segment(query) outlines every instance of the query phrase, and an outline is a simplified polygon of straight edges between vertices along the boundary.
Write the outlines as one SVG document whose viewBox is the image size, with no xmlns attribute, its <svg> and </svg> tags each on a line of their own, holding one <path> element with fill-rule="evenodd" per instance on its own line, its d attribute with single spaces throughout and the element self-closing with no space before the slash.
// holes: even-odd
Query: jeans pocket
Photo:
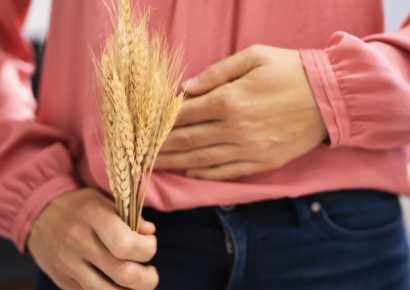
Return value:
<svg viewBox="0 0 410 290">
<path fill-rule="evenodd" d="M 400 206 L 397 200 L 391 199 L 383 199 L 383 196 L 369 194 L 367 198 L 351 196 L 347 196 L 346 200 L 335 199 L 341 204 L 324 203 L 318 213 L 318 221 L 321 227 L 327 232 L 332 235 L 343 239 L 352 240 L 359 240 L 372 239 L 385 236 L 391 232 L 403 226 L 402 216 Z"/>
</svg>

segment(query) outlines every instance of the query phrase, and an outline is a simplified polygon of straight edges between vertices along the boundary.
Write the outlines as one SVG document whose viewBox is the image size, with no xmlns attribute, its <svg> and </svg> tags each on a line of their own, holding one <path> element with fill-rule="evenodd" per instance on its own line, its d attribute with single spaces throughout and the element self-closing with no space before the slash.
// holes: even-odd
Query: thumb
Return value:
<svg viewBox="0 0 410 290">
<path fill-rule="evenodd" d="M 233 55 L 225 59 L 210 66 L 204 71 L 198 75 L 182 83 L 182 88 L 185 89 L 188 94 L 195 95 L 203 94 L 223 84 L 241 77 L 254 68 L 258 66 L 258 58 L 259 45 L 254 45 Z"/>
</svg>

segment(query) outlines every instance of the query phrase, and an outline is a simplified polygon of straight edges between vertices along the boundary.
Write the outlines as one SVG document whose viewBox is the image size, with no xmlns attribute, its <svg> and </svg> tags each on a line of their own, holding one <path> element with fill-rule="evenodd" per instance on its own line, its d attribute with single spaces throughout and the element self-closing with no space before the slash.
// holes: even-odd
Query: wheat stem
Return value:
<svg viewBox="0 0 410 290">
<path fill-rule="evenodd" d="M 135 221 L 136 211 L 133 205 L 135 204 L 135 193 L 136 187 L 135 189 L 136 183 L 136 176 L 131 174 L 131 188 L 130 203 L 129 208 L 130 206 L 130 211 L 129 224 L 132 230 L 135 226 Z"/>
<path fill-rule="evenodd" d="M 134 228 L 132 228 L 133 231 L 137 231 L 137 227 L 139 222 L 139 218 L 138 214 L 140 205 L 140 193 L 143 179 L 144 175 L 144 174 L 141 173 L 139 180 L 138 185 L 136 196 L 137 204 L 135 208 L 136 212 L 136 223 L 134 224 Z"/>
<path fill-rule="evenodd" d="M 156 144 L 154 154 L 154 158 L 151 164 L 154 164 L 158 155 L 160 148 L 171 130 L 177 119 L 179 115 L 181 109 L 184 96 L 184 94 L 182 91 L 179 96 L 172 99 L 171 103 L 168 107 L 162 119 L 161 126 L 158 131 L 158 135 L 156 139 Z M 141 201 L 139 206 L 137 218 L 137 224 L 136 231 L 138 232 L 142 211 L 148 184 L 153 170 L 153 166 L 151 166 L 146 183 L 144 189 Z"/>
<path fill-rule="evenodd" d="M 145 198 L 148 185 L 153 170 L 153 166 L 151 166 L 145 185 L 141 200 L 141 201 L 139 205 L 137 219 L 137 223 L 135 231 L 138 232 L 141 218 L 142 212 L 143 207 Z M 152 164 L 154 164 L 157 157 L 155 154 Z"/>
</svg>

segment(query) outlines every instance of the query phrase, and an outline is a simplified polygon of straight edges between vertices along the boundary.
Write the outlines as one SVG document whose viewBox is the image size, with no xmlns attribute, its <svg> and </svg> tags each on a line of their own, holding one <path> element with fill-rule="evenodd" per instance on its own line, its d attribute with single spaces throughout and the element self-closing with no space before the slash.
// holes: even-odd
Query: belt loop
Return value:
<svg viewBox="0 0 410 290">
<path fill-rule="evenodd" d="M 297 198 L 292 198 L 291 200 L 294 206 L 298 219 L 299 227 L 303 227 L 309 224 L 311 220 L 312 214 L 309 207 L 308 203 L 305 197 L 299 197 Z"/>
</svg>

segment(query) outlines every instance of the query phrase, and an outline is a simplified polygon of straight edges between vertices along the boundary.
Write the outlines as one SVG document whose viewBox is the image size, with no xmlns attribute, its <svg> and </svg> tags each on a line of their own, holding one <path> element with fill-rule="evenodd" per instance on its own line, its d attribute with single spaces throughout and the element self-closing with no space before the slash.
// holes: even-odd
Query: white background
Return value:
<svg viewBox="0 0 410 290">
<path fill-rule="evenodd" d="M 52 0 L 32 0 L 29 13 L 25 25 L 23 33 L 29 38 L 33 40 L 42 41 L 46 38 L 49 21 L 49 16 L 51 9 Z M 410 0 L 384 0 L 385 12 L 385 23 L 386 31 L 389 32 L 395 31 L 410 12 Z M 408 233 L 410 238 L 410 198 L 402 198 L 402 204 L 408 229 Z M 410 177 L 410 163 L 408 167 L 409 179 Z M 62 1 L 71 1 L 69 0 L 59 0 Z"/>
</svg>

